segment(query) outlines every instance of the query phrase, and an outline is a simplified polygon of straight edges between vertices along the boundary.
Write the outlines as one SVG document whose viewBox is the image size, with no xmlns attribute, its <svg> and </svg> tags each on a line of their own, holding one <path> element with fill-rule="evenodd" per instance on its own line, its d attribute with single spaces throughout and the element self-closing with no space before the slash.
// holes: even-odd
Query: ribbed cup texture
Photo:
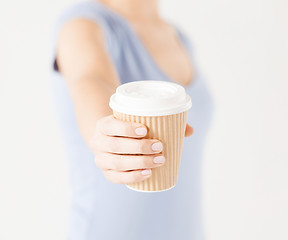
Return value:
<svg viewBox="0 0 288 240">
<path fill-rule="evenodd" d="M 169 189 L 176 185 L 177 181 L 181 158 L 186 125 L 187 117 L 187 111 L 178 114 L 163 116 L 137 116 L 129 115 L 113 111 L 115 118 L 126 121 L 135 122 L 144 124 L 149 128 L 148 133 L 145 138 L 157 139 L 161 140 L 163 146 L 163 150 L 162 152 L 166 159 L 166 160 L 163 166 L 152 168 L 152 176 L 144 181 L 132 184 L 126 185 L 130 188 L 140 191 L 161 191 Z"/>
</svg>

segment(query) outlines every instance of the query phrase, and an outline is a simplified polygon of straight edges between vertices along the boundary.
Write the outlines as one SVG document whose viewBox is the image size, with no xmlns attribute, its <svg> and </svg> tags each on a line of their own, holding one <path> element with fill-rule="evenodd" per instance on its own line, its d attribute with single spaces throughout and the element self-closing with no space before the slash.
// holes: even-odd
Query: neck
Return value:
<svg viewBox="0 0 288 240">
<path fill-rule="evenodd" d="M 104 4 L 120 14 L 121 15 L 130 20 L 137 21 L 152 21 L 160 19 L 159 12 L 158 4 L 158 0 L 97 0 Z"/>
</svg>

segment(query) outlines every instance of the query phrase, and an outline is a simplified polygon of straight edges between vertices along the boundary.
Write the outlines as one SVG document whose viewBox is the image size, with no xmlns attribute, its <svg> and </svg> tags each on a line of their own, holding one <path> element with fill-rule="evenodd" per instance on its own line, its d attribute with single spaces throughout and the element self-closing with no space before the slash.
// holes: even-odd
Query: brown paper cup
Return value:
<svg viewBox="0 0 288 240">
<path fill-rule="evenodd" d="M 176 114 L 163 116 L 139 116 L 129 115 L 122 113 L 113 110 L 113 114 L 117 119 L 127 121 L 141 123 L 146 125 L 149 129 L 147 134 L 144 138 L 160 139 L 163 145 L 163 152 L 162 152 L 166 159 L 165 164 L 159 167 L 152 168 L 152 176 L 149 178 L 141 182 L 131 184 L 127 184 L 127 187 L 137 191 L 152 192 L 162 191 L 167 190 L 172 188 L 176 185 L 177 181 L 181 158 L 186 125 L 187 117 L 187 111 Z"/>
</svg>

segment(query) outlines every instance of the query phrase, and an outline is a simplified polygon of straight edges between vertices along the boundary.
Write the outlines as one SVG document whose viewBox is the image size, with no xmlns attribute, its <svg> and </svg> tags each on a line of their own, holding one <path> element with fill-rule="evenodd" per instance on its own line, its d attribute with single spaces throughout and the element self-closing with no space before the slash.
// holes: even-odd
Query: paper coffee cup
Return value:
<svg viewBox="0 0 288 240">
<path fill-rule="evenodd" d="M 152 168 L 152 176 L 144 181 L 126 185 L 131 189 L 138 191 L 149 192 L 155 192 L 167 190 L 172 188 L 176 185 L 177 181 L 181 158 L 188 111 L 192 106 L 192 102 L 190 96 L 186 94 L 185 88 L 178 84 L 170 82 L 151 80 L 145 80 L 126 83 L 121 85 L 116 89 L 116 93 L 111 96 L 109 104 L 113 111 L 113 115 L 120 120 L 141 123 L 147 126 L 149 130 L 145 138 L 159 139 L 163 145 L 163 149 L 162 153 L 166 160 L 163 166 Z"/>
</svg>

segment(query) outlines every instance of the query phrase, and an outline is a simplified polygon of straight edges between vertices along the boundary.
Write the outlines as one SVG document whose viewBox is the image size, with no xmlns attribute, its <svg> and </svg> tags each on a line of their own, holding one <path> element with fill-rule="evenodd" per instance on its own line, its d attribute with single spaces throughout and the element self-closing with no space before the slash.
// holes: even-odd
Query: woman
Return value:
<svg viewBox="0 0 288 240">
<path fill-rule="evenodd" d="M 55 97 L 67 144 L 72 190 L 72 204 L 68 239 L 134 240 L 179 239 L 183 240 L 202 239 L 202 233 L 200 205 L 200 166 L 203 144 L 211 108 L 209 95 L 202 80 L 196 78 L 188 39 L 172 24 L 167 23 L 159 16 L 158 0 L 103 0 L 80 3 L 66 10 L 59 20 L 56 26 L 54 46 L 55 52 L 54 73 Z M 177 186 L 171 190 L 157 193 L 140 193 L 129 189 L 123 184 L 136 182 L 151 177 L 151 169 L 165 164 L 165 160 L 161 154 L 163 146 L 159 140 L 151 139 L 142 139 L 147 132 L 145 125 L 120 121 L 114 118 L 108 104 L 110 97 L 118 86 L 124 82 L 152 79 L 176 82 L 184 86 L 188 94 L 192 96 L 193 106 L 188 115 L 188 122 L 192 123 L 196 130 L 193 136 L 185 139 L 179 176 Z M 185 136 L 192 136 L 193 128 L 187 124 Z M 141 149 L 143 156 L 132 155 Z M 115 154 L 121 152 L 125 155 Z"/>
</svg>

